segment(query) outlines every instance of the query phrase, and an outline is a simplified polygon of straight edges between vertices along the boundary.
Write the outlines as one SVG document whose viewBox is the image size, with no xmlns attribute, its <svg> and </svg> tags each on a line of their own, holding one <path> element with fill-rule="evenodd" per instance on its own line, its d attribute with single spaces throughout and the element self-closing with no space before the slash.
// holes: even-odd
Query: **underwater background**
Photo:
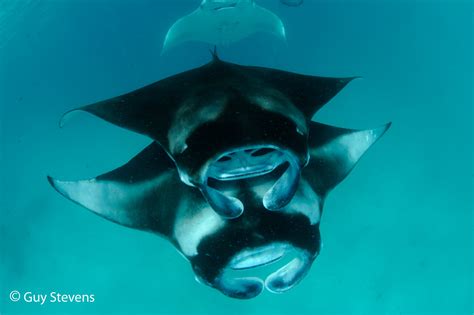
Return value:
<svg viewBox="0 0 474 315">
<path fill-rule="evenodd" d="M 176 73 L 202 65 L 210 60 L 209 44 L 186 43 L 161 55 L 162 40 L 173 21 L 199 6 L 199 1 L 128 0 L 0 0 L 0 314 L 409 314 L 472 314 L 473 309 L 473 138 L 473 2 L 468 0 L 308 0 L 298 8 L 286 7 L 276 0 L 262 0 L 256 2 L 280 16 L 286 26 L 287 44 L 264 33 L 218 49 L 221 59 L 237 63 L 270 67 L 307 74 L 336 77 L 358 75 L 364 78 L 352 82 L 314 117 L 315 121 L 352 128 L 372 128 L 392 120 L 392 128 L 363 158 L 348 178 L 328 196 L 321 224 L 324 247 L 306 278 L 292 290 L 279 296 L 266 292 L 252 300 L 235 300 L 196 282 L 190 266 L 168 242 L 151 234 L 125 228 L 100 218 L 60 196 L 47 184 L 46 175 L 70 179 L 89 178 L 124 164 L 151 141 L 147 138 L 122 129 L 85 114 L 72 120 L 61 130 L 58 126 L 59 117 L 67 110 L 127 92 Z M 94 303 L 45 303 L 10 302 L 9 294 L 12 290 L 46 294 L 50 292 L 94 294 Z"/>
</svg>

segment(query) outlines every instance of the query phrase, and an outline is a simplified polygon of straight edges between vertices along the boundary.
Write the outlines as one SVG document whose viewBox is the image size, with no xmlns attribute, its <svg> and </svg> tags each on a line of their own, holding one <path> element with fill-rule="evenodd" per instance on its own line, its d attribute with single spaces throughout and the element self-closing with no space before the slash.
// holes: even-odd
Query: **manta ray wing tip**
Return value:
<svg viewBox="0 0 474 315">
<path fill-rule="evenodd" d="M 383 136 L 391 126 L 393 122 L 389 122 L 385 124 L 371 130 L 371 131 L 373 138 L 373 142 L 375 142 Z"/>
<path fill-rule="evenodd" d="M 376 129 L 379 130 L 380 130 L 382 135 L 384 133 L 392 126 L 392 122 L 390 122 L 392 121 L 388 122 Z"/>
<path fill-rule="evenodd" d="M 66 112 L 61 116 L 58 123 L 59 127 L 59 128 L 63 128 L 67 121 L 70 114 L 77 110 L 75 109 L 74 109 Z"/>
<path fill-rule="evenodd" d="M 59 182 L 58 180 L 48 175 L 46 176 L 49 183 L 57 192 L 64 196 L 65 195 L 63 190 L 61 189 L 60 188 L 58 184 Z"/>
<path fill-rule="evenodd" d="M 46 176 L 48 181 L 50 184 L 51 185 L 54 187 L 54 179 L 50 176 L 48 175 Z"/>
<path fill-rule="evenodd" d="M 363 76 L 349 76 L 351 77 L 347 77 L 339 79 L 340 81 L 344 86 L 348 84 L 353 81 L 361 79 L 363 79 Z"/>
<path fill-rule="evenodd" d="M 87 112 L 87 110 L 82 107 L 83 108 L 78 108 L 72 109 L 66 112 L 60 117 L 58 125 L 59 125 L 59 128 L 63 128 L 67 122 L 68 122 L 71 117 L 71 116 L 75 116 L 75 114 L 82 112 Z"/>
<path fill-rule="evenodd" d="M 78 185 L 84 181 L 69 181 L 59 180 L 47 175 L 47 179 L 50 184 L 58 193 L 76 203 L 80 205 L 83 205 L 79 201 L 71 197 L 71 193 L 75 193 L 73 192 L 78 189 Z"/>
<path fill-rule="evenodd" d="M 49 175 L 46 176 L 49 183 L 56 191 L 63 195 L 64 195 L 64 191 L 60 188 L 60 182 L 62 182 L 58 180 Z"/>
</svg>

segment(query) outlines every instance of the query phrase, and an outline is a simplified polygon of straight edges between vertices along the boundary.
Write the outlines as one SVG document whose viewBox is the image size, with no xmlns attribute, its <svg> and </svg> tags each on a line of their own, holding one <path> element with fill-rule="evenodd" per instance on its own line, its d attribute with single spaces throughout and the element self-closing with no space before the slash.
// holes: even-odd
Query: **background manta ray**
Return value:
<svg viewBox="0 0 474 315">
<path fill-rule="evenodd" d="M 286 39 L 285 30 L 284 26 L 280 18 L 270 11 L 259 6 L 252 0 L 203 0 L 199 7 L 191 13 L 181 18 L 172 25 L 166 34 L 163 46 L 163 52 L 174 46 L 187 41 L 199 41 L 215 45 L 229 44 L 238 41 L 258 32 L 263 32 L 272 34 L 284 40 Z"/>
<path fill-rule="evenodd" d="M 86 111 L 114 124 L 148 136 L 155 141 L 124 166 L 93 179 L 76 181 L 61 181 L 48 177 L 52 186 L 64 196 L 109 220 L 136 229 L 153 232 L 166 238 L 189 260 L 199 281 L 215 288 L 229 296 L 242 299 L 255 297 L 265 288 L 272 292 L 283 292 L 293 287 L 305 276 L 320 250 L 319 223 L 325 197 L 329 191 L 345 178 L 363 154 L 388 129 L 389 124 L 376 129 L 358 131 L 333 127 L 311 121 L 312 116 L 353 78 L 327 78 L 302 75 L 266 68 L 242 66 L 221 61 L 214 52 L 213 60 L 204 66 L 170 77 L 130 93 L 74 110 Z M 284 258 L 290 261 L 263 280 L 258 277 L 242 277 L 231 272 L 272 264 Z"/>
</svg>

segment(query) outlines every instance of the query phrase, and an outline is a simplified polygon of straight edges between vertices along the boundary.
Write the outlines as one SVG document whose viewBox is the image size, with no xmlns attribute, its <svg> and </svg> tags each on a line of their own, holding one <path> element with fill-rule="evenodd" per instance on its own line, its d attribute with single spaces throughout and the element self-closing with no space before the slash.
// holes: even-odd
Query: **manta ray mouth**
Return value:
<svg viewBox="0 0 474 315">
<path fill-rule="evenodd" d="M 264 175 L 271 172 L 277 167 L 285 162 L 285 153 L 274 148 L 268 147 L 255 147 L 257 148 L 242 149 L 235 151 L 227 152 L 222 155 L 209 167 L 208 176 L 216 179 L 225 181 L 242 179 L 247 178 Z"/>
<path fill-rule="evenodd" d="M 262 202 L 265 208 L 269 210 L 277 210 L 283 207 L 289 203 L 296 192 L 299 181 L 301 168 L 294 154 L 287 150 L 283 150 L 274 146 L 256 146 L 240 148 L 232 151 L 228 151 L 220 155 L 210 164 L 205 173 L 202 190 L 204 196 L 215 211 L 222 216 L 226 218 L 235 218 L 240 216 L 244 210 L 244 206 L 240 200 L 234 197 L 228 196 L 219 190 L 209 186 L 209 180 L 215 180 L 224 182 L 229 181 L 234 181 L 262 176 L 270 173 L 280 167 L 286 166 L 286 170 L 283 173 L 270 189 L 264 194 Z"/>
<path fill-rule="evenodd" d="M 228 267 L 234 270 L 242 270 L 254 268 L 271 264 L 281 259 L 290 248 L 290 245 L 282 244 L 276 245 L 269 245 L 257 248 L 250 249 L 246 249 L 234 256 L 228 265 Z"/>
<path fill-rule="evenodd" d="M 273 243 L 261 247 L 244 249 L 233 257 L 223 271 L 220 276 L 216 279 L 215 286 L 225 294 L 237 298 L 245 299 L 252 298 L 258 295 L 266 288 L 269 292 L 276 293 L 282 293 L 292 288 L 301 281 L 309 270 L 315 257 L 305 250 L 297 248 L 287 243 Z M 263 268 L 272 268 L 269 275 L 265 270 L 257 275 L 242 275 L 242 272 L 255 272 Z M 280 261 L 284 261 L 283 265 L 275 271 L 273 265 Z"/>
</svg>

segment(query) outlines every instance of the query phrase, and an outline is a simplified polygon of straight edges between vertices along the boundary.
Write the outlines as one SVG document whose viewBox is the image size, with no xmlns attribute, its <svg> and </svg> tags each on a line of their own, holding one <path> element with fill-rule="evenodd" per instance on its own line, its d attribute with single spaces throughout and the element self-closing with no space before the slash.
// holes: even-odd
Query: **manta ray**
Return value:
<svg viewBox="0 0 474 315">
<path fill-rule="evenodd" d="M 304 75 L 268 68 L 240 65 L 222 61 L 214 52 L 212 61 L 202 66 L 170 77 L 123 95 L 72 110 L 65 117 L 76 111 L 84 111 L 111 123 L 149 137 L 153 141 L 125 165 L 95 178 L 75 181 L 64 181 L 48 177 L 49 182 L 60 194 L 106 219 L 130 228 L 151 232 L 168 239 L 190 263 L 198 281 L 214 288 L 231 297 L 244 299 L 253 298 L 266 289 L 280 294 L 295 286 L 307 273 L 321 248 L 319 227 L 324 201 L 329 191 L 345 178 L 368 148 L 384 134 L 391 124 L 368 130 L 354 130 L 330 126 L 312 121 L 313 115 L 355 77 L 333 78 Z M 251 273 L 261 266 L 277 269 L 263 279 L 254 275 L 246 276 L 242 272 Z M 283 266 L 273 267 L 286 260 Z"/>
<path fill-rule="evenodd" d="M 255 33 L 262 32 L 272 34 L 279 38 L 285 40 L 286 38 L 284 25 L 278 16 L 266 9 L 259 6 L 252 0 L 203 0 L 199 7 L 194 11 L 176 21 L 167 32 L 163 45 L 163 52 L 165 52 L 170 48 L 186 41 L 198 41 L 216 45 L 229 44 L 243 39 Z"/>
</svg>

